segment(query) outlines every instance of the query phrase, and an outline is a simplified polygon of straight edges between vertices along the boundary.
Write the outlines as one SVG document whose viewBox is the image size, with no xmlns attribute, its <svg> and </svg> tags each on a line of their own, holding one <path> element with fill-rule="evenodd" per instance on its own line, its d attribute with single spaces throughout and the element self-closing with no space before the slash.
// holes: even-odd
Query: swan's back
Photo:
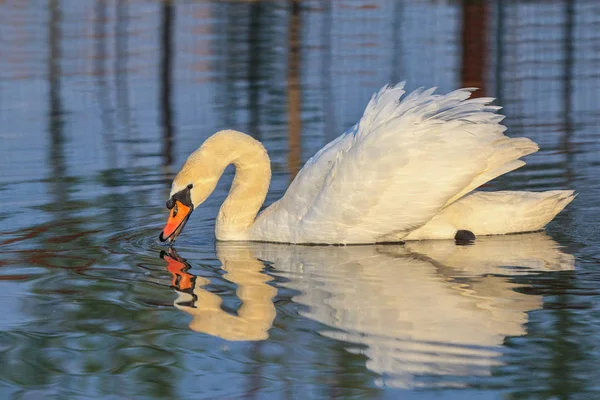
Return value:
<svg viewBox="0 0 600 400">
<path fill-rule="evenodd" d="M 401 239 L 428 221 L 442 209 L 493 178 L 522 166 L 524 162 L 517 159 L 538 150 L 537 144 L 526 138 L 508 138 L 503 133 L 506 128 L 500 123 L 504 116 L 495 113 L 500 107 L 490 105 L 491 98 L 469 99 L 472 89 L 461 89 L 445 95 L 434 95 L 434 89 L 417 90 L 400 100 L 405 92 L 402 83 L 395 86 L 386 86 L 373 96 L 358 124 L 329 144 L 309 160 L 281 199 L 259 215 L 252 229 L 251 235 L 258 240 L 298 243 L 368 243 Z"/>
</svg>

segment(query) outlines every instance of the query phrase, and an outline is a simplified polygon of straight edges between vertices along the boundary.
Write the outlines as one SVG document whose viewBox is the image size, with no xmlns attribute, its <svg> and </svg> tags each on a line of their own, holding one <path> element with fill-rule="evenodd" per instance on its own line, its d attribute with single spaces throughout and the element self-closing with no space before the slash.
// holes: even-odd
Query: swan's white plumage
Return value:
<svg viewBox="0 0 600 400">
<path fill-rule="evenodd" d="M 472 89 L 460 89 L 445 95 L 434 95 L 435 89 L 417 90 L 400 100 L 405 92 L 402 83 L 395 86 L 386 86 L 373 96 L 358 124 L 326 146 L 308 161 L 292 183 L 283 197 L 259 215 L 249 232 L 249 239 L 280 242 L 303 243 L 367 243 L 413 239 L 453 237 L 457 229 L 471 229 L 475 234 L 506 233 L 520 231 L 499 226 L 502 222 L 496 221 L 497 231 L 493 232 L 474 221 L 467 227 L 460 224 L 455 214 L 451 212 L 454 230 L 450 234 L 449 223 L 441 221 L 418 234 L 409 235 L 481 185 L 524 164 L 519 158 L 537 151 L 539 146 L 527 138 L 509 138 L 503 134 L 506 128 L 500 123 L 504 116 L 495 113 L 500 107 L 490 105 L 491 98 L 469 98 Z M 540 196 L 525 192 L 504 192 L 497 207 L 516 217 L 536 209 L 534 202 L 553 202 L 552 211 L 536 217 L 540 223 L 522 223 L 540 229 L 573 198 L 570 190 L 558 196 Z M 462 203 L 462 210 L 483 196 L 479 194 Z M 478 221 L 483 226 L 491 225 L 488 221 Z"/>
<path fill-rule="evenodd" d="M 359 122 L 312 157 L 298 174 L 282 198 L 255 217 L 266 196 L 271 175 L 269 158 L 263 145 L 246 134 L 230 130 L 217 132 L 191 155 L 173 181 L 171 196 L 191 186 L 191 203 L 197 208 L 210 194 L 228 164 L 236 165 L 236 173 L 229 195 L 219 211 L 215 231 L 217 239 L 231 241 L 246 240 L 297 243 L 356 244 L 408 240 L 453 238 L 457 230 L 471 230 L 476 236 L 540 230 L 574 198 L 572 191 L 483 193 L 473 191 L 490 180 L 525 165 L 520 158 L 537 151 L 539 146 L 527 138 L 510 138 L 504 135 L 503 116 L 496 113 L 499 107 L 491 105 L 492 98 L 470 98 L 472 89 L 460 89 L 444 95 L 434 94 L 435 89 L 417 90 L 402 98 L 405 93 L 402 83 L 395 86 L 386 86 L 373 96 Z"/>
<path fill-rule="evenodd" d="M 475 191 L 444 208 L 423 226 L 409 233 L 403 240 L 444 239 L 453 237 L 458 230 L 469 230 L 479 236 L 484 235 L 494 235 L 537 231 L 543 229 L 575 196 L 571 190 L 556 190 L 541 192 L 511 191 L 486 192 Z"/>
</svg>

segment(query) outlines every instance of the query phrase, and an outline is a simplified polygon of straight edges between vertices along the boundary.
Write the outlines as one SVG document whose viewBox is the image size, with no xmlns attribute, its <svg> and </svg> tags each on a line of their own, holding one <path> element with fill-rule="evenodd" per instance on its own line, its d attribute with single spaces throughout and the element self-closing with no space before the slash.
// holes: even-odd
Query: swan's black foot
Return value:
<svg viewBox="0 0 600 400">
<path fill-rule="evenodd" d="M 473 232 L 472 232 L 468 230 L 458 230 L 455 235 L 455 239 L 457 244 L 461 245 L 465 245 L 472 244 L 472 243 L 476 238 L 476 237 Z"/>
</svg>

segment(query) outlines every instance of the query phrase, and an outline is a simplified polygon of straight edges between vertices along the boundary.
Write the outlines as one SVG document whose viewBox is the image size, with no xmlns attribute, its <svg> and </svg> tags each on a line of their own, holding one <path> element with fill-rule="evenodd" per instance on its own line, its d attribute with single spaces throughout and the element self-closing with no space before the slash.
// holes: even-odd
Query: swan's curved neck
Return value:
<svg viewBox="0 0 600 400">
<path fill-rule="evenodd" d="M 266 197 L 271 177 L 270 161 L 267 152 L 261 143 L 249 136 L 237 131 L 228 130 L 218 132 L 207 140 L 198 151 L 202 154 L 202 166 L 196 166 L 205 170 L 198 172 L 203 175 L 203 180 L 213 177 L 214 183 L 210 189 L 211 193 L 227 165 L 233 164 L 236 170 L 234 179 L 228 196 L 221 207 L 217 217 L 215 231 L 217 240 L 249 240 L 248 231 L 255 219 L 258 212 Z M 200 202 L 204 200 L 209 195 L 200 191 L 196 194 L 203 197 Z M 196 192 L 196 185 L 192 193 Z"/>
</svg>

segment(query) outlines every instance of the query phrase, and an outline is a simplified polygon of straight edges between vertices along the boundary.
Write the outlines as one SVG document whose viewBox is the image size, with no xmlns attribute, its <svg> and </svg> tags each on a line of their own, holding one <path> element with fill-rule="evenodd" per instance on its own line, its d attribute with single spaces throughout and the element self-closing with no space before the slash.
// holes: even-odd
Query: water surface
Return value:
<svg viewBox="0 0 600 400">
<path fill-rule="evenodd" d="M 596 1 L 490 2 L 482 7 L 488 17 L 483 23 L 453 2 L 398 1 L 282 2 L 191 2 L 50 0 L 41 4 L 0 2 L 0 292 L 0 397 L 5 398 L 527 398 L 600 398 L 600 246 L 599 79 L 600 6 Z M 233 171 L 229 169 L 213 195 L 195 212 L 173 251 L 156 240 L 166 218 L 165 203 L 173 176 L 191 151 L 218 128 L 246 130 L 266 145 L 274 165 L 268 204 L 280 197 L 304 160 L 357 121 L 371 93 L 384 84 L 403 79 L 409 88 L 436 85 L 443 91 L 474 84 L 503 104 L 509 136 L 527 136 L 539 143 L 541 151 L 527 159 L 529 165 L 484 187 L 488 190 L 506 189 L 529 190 L 575 189 L 580 195 L 544 232 L 482 239 L 472 246 L 458 246 L 452 241 L 419 242 L 400 246 L 328 247 L 214 243 L 214 216 L 229 189 Z"/>
</svg>

